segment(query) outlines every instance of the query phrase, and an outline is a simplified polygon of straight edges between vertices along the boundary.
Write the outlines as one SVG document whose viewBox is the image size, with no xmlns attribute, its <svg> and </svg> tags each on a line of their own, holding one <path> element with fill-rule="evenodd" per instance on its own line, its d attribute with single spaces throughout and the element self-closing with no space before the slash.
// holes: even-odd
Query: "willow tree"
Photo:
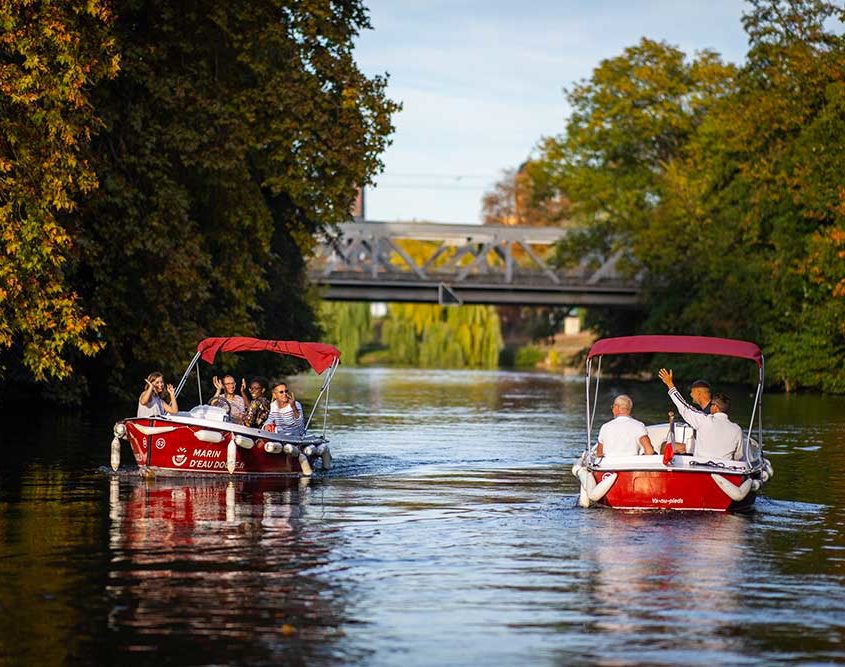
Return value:
<svg viewBox="0 0 845 667">
<path fill-rule="evenodd" d="M 337 346 L 341 351 L 344 366 L 356 366 L 358 353 L 361 348 L 372 336 L 372 324 L 369 304 L 358 302 L 343 302 L 323 301 L 320 307 L 320 324 L 324 332 L 324 341 Z"/>
<path fill-rule="evenodd" d="M 94 100 L 106 126 L 97 139 L 95 167 L 102 185 L 84 208 L 82 217 L 82 262 L 74 277 L 94 311 L 106 323 L 101 332 L 108 345 L 95 370 L 117 388 L 127 370 L 137 375 L 155 366 L 171 372 L 186 363 L 198 338 L 208 335 L 252 335 L 276 338 L 313 338 L 319 335 L 312 298 L 306 290 L 304 263 L 317 232 L 347 218 L 358 186 L 366 184 L 381 167 L 379 157 L 392 130 L 389 118 L 398 106 L 385 97 L 385 78 L 363 76 L 353 60 L 353 39 L 370 24 L 361 2 L 321 0 L 236 2 L 217 0 L 199 4 L 174 0 L 122 0 L 114 30 L 124 59 L 120 77 L 97 88 Z"/>
<path fill-rule="evenodd" d="M 429 368 L 497 368 L 499 352 L 503 345 L 498 316 L 494 307 L 477 305 L 445 306 L 426 304 L 391 304 L 388 309 L 388 316 L 383 326 L 383 341 L 390 349 L 392 359 L 398 363 Z"/>
<path fill-rule="evenodd" d="M 0 3 L 0 352 L 0 377 L 9 362 L 39 380 L 68 377 L 74 356 L 95 354 L 102 346 L 97 336 L 104 323 L 80 302 L 77 288 L 67 277 L 80 246 L 74 240 L 79 230 L 74 214 L 79 199 L 97 186 L 97 176 L 89 161 L 90 139 L 100 124 L 91 100 L 91 86 L 116 75 L 119 61 L 112 33 L 113 18 L 105 1 L 41 1 Z"/>
</svg>

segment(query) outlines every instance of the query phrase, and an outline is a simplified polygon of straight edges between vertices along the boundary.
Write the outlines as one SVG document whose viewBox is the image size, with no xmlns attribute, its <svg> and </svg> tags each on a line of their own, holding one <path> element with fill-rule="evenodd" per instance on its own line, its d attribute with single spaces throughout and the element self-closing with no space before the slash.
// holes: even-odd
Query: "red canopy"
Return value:
<svg viewBox="0 0 845 667">
<path fill-rule="evenodd" d="M 604 355 L 642 353 L 671 353 L 704 354 L 735 357 L 753 360 L 760 368 L 763 359 L 761 351 L 756 344 L 744 341 L 713 337 L 670 335 L 643 335 L 603 339 L 593 344 L 587 358 Z"/>
<path fill-rule="evenodd" d="M 290 341 L 283 341 L 263 340 L 247 337 L 219 337 L 205 339 L 199 343 L 197 349 L 203 360 L 212 364 L 218 352 L 266 351 L 298 357 L 307 360 L 316 373 L 320 374 L 328 368 L 335 360 L 340 358 L 340 351 L 333 346 L 327 344 Z"/>
</svg>

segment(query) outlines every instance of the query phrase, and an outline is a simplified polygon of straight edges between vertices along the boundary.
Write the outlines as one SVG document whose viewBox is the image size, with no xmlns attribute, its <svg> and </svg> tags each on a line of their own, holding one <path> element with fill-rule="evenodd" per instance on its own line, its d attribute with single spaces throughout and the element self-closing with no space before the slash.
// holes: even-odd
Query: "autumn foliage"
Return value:
<svg viewBox="0 0 845 667">
<path fill-rule="evenodd" d="M 199 4 L 174 0 L 77 1 L 5 2 L 0 5 L 0 125 L 0 361 L 18 377 L 65 379 L 76 367 L 111 391 L 125 390 L 127 375 L 134 380 L 157 368 L 170 375 L 187 363 L 199 338 L 210 335 L 252 335 L 276 338 L 315 338 L 319 332 L 303 271 L 316 233 L 346 219 L 358 187 L 367 184 L 381 167 L 380 156 L 392 131 L 391 114 L 399 107 L 385 96 L 386 77 L 365 77 L 352 58 L 353 38 L 370 23 L 360 2 L 257 0 L 249 3 L 215 0 Z"/>
<path fill-rule="evenodd" d="M 670 45 L 645 39 L 596 67 L 591 78 L 567 91 L 572 112 L 563 134 L 545 139 L 533 168 L 571 201 L 571 214 L 579 229 L 560 246 L 560 262 L 579 261 L 585 253 L 623 256 L 618 266 L 644 281 L 645 310 L 641 318 L 619 318 L 609 311 L 593 311 L 593 323 L 605 333 L 694 333 L 760 341 L 767 356 L 767 377 L 789 390 L 803 387 L 845 393 L 845 187 L 845 36 L 841 33 L 845 11 L 839 5 L 819 0 L 752 0 L 743 19 L 750 46 L 746 62 L 739 67 L 723 62 L 716 53 L 704 51 L 690 57 Z"/>
</svg>

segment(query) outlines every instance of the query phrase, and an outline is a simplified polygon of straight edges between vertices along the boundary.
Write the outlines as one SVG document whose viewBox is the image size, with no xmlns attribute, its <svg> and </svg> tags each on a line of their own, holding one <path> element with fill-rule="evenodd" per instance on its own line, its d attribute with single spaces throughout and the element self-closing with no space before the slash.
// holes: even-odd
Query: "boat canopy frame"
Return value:
<svg viewBox="0 0 845 667">
<path fill-rule="evenodd" d="M 327 427 L 330 385 L 340 364 L 340 350 L 328 344 L 291 341 L 282 341 L 266 340 L 244 337 L 229 337 L 227 338 L 207 338 L 199 343 L 195 354 L 183 375 L 175 391 L 176 397 L 180 394 L 192 370 L 196 369 L 198 396 L 201 406 L 203 402 L 199 360 L 202 359 L 209 364 L 213 363 L 218 352 L 270 351 L 285 356 L 292 356 L 305 359 L 318 375 L 325 374 L 319 394 L 305 423 L 305 431 L 309 427 L 321 401 L 324 407 L 323 414 L 322 435 L 324 436 Z"/>
<path fill-rule="evenodd" d="M 602 339 L 592 345 L 588 354 L 585 367 L 586 411 L 586 451 L 590 452 L 593 426 L 597 406 L 602 360 L 605 355 L 664 353 L 671 354 L 699 354 L 715 356 L 726 356 L 753 360 L 758 366 L 758 384 L 744 446 L 746 460 L 750 461 L 751 436 L 754 429 L 755 416 L 757 420 L 758 446 L 762 457 L 763 443 L 762 412 L 762 396 L 764 381 L 765 360 L 761 351 L 756 344 L 745 341 L 713 337 L 668 335 L 644 335 Z M 597 358 L 594 395 L 591 402 L 591 385 L 593 360 Z"/>
</svg>

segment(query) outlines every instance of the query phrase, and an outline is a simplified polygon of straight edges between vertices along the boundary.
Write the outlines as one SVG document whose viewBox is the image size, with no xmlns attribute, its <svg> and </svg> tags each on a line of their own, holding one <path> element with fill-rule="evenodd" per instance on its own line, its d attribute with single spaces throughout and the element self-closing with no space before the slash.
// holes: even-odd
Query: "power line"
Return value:
<svg viewBox="0 0 845 667">
<path fill-rule="evenodd" d="M 389 189 L 412 190 L 454 190 L 477 191 L 483 187 L 481 186 L 469 186 L 443 185 L 438 185 L 434 184 L 430 185 L 403 185 L 379 184 L 373 189 L 378 190 Z"/>
</svg>

